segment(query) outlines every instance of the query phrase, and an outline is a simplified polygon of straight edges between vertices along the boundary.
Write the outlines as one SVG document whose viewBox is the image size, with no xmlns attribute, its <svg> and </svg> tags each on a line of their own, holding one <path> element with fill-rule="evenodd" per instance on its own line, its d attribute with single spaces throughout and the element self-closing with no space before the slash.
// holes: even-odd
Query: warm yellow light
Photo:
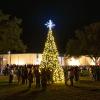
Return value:
<svg viewBox="0 0 100 100">
<path fill-rule="evenodd" d="M 18 65 L 25 65 L 26 64 L 25 61 L 21 60 L 19 61 L 15 61 L 15 64 Z"/>
<path fill-rule="evenodd" d="M 40 71 L 42 68 L 48 68 L 52 70 L 52 72 L 53 76 L 52 74 L 53 81 L 57 83 L 62 81 L 63 83 L 64 79 L 64 74 L 63 69 L 60 65 L 59 61 L 58 60 L 58 54 L 59 56 L 58 52 L 54 38 L 53 34 L 51 29 L 49 29 L 46 42 L 45 45 L 42 58 L 41 63 L 39 69 L 40 67 Z"/>
<path fill-rule="evenodd" d="M 91 60 L 90 65 L 95 65 L 95 62 L 94 64 L 93 60 Z"/>
<path fill-rule="evenodd" d="M 37 59 L 35 64 L 38 65 L 40 65 L 40 61 Z"/>
<path fill-rule="evenodd" d="M 74 58 L 73 56 L 72 58 L 68 60 L 68 65 L 80 65 L 80 64 L 79 60 Z"/>
</svg>

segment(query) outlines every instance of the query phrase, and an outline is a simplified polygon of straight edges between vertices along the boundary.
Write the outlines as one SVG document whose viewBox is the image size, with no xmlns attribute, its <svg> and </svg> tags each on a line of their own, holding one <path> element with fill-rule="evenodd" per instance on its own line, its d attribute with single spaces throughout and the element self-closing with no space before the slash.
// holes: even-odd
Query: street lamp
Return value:
<svg viewBox="0 0 100 100">
<path fill-rule="evenodd" d="M 11 51 L 8 51 L 9 61 L 9 65 L 11 65 Z"/>
</svg>

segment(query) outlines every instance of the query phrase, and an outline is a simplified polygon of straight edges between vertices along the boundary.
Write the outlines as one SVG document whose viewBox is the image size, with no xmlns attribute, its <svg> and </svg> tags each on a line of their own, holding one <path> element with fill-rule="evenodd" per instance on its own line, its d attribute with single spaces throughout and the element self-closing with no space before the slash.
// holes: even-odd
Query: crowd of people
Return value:
<svg viewBox="0 0 100 100">
<path fill-rule="evenodd" d="M 66 67 L 65 67 L 64 71 L 65 81 L 65 85 L 68 85 L 68 81 L 70 81 L 70 86 L 74 86 L 73 85 L 74 78 L 76 82 L 77 81 L 79 80 L 80 70 L 78 66 L 68 66 Z"/>
<path fill-rule="evenodd" d="M 92 78 L 96 81 L 100 81 L 100 66 L 96 65 L 97 66 L 91 66 L 91 70 L 90 70 Z"/>
<path fill-rule="evenodd" d="M 87 76 L 91 78 L 92 80 L 96 81 L 100 81 L 100 66 L 98 65 L 88 65 L 86 66 L 66 66 L 64 69 L 65 81 L 65 85 L 69 85 L 67 84 L 69 80 L 70 82 L 70 86 L 73 86 L 73 82 L 76 81 L 80 80 L 79 79 L 79 76 L 83 75 L 81 76 Z"/>
<path fill-rule="evenodd" d="M 28 85 L 29 88 L 31 88 L 33 82 L 34 83 L 36 88 L 38 88 L 42 87 L 42 89 L 46 89 L 47 85 L 51 84 L 52 80 L 52 76 L 51 78 L 52 73 L 50 69 L 48 68 L 42 68 L 40 72 L 39 67 L 39 65 L 26 65 L 22 66 L 16 65 L 9 65 L 7 64 L 3 70 L 2 72 L 5 76 L 9 76 L 9 84 L 11 84 L 13 82 L 14 78 L 15 75 L 17 79 L 17 83 L 19 84 L 23 84 L 24 86 L 24 84 Z"/>
<path fill-rule="evenodd" d="M 32 84 L 33 83 L 34 83 L 36 88 L 38 88 L 43 87 L 41 88 L 45 90 L 46 89 L 48 85 L 53 83 L 53 70 L 49 68 L 42 68 L 40 71 L 39 66 L 40 65 L 25 65 L 21 66 L 17 65 L 9 65 L 7 64 L 2 71 L 2 72 L 5 76 L 9 76 L 9 84 L 11 84 L 13 82 L 14 76 L 15 75 L 17 79 L 17 83 L 20 84 L 25 84 L 27 85 L 28 83 L 28 87 L 31 88 Z M 88 75 L 93 79 L 96 81 L 100 81 L 100 66 L 96 66 L 97 65 L 93 66 L 66 66 L 62 69 L 64 69 L 65 85 L 69 86 L 68 85 L 68 81 L 70 82 L 70 86 L 73 86 L 74 81 L 79 81 L 79 78 L 81 74 L 79 74 L 85 72 L 83 71 L 88 71 L 89 74 Z"/>
</svg>

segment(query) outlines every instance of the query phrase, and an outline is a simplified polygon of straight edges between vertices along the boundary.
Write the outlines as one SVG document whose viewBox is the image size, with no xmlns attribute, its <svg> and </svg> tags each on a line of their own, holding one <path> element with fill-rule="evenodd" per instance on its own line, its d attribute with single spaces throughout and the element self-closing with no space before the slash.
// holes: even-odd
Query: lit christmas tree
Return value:
<svg viewBox="0 0 100 100">
<path fill-rule="evenodd" d="M 63 69 L 60 65 L 58 59 L 58 52 L 54 39 L 52 32 L 52 27 L 55 26 L 50 19 L 48 23 L 47 21 L 47 24 L 45 24 L 49 29 L 46 42 L 45 45 L 45 47 L 43 52 L 42 59 L 40 66 L 40 71 L 42 67 L 43 68 L 50 68 L 48 69 L 52 70 L 53 74 L 53 81 L 56 82 L 64 81 L 64 74 Z"/>
</svg>

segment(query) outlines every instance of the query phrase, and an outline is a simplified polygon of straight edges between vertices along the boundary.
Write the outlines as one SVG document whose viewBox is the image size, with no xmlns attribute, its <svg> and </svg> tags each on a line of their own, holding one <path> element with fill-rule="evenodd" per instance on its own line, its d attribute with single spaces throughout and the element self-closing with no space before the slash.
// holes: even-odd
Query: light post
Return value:
<svg viewBox="0 0 100 100">
<path fill-rule="evenodd" d="M 11 51 L 8 51 L 9 61 L 9 65 L 11 65 Z"/>
</svg>

